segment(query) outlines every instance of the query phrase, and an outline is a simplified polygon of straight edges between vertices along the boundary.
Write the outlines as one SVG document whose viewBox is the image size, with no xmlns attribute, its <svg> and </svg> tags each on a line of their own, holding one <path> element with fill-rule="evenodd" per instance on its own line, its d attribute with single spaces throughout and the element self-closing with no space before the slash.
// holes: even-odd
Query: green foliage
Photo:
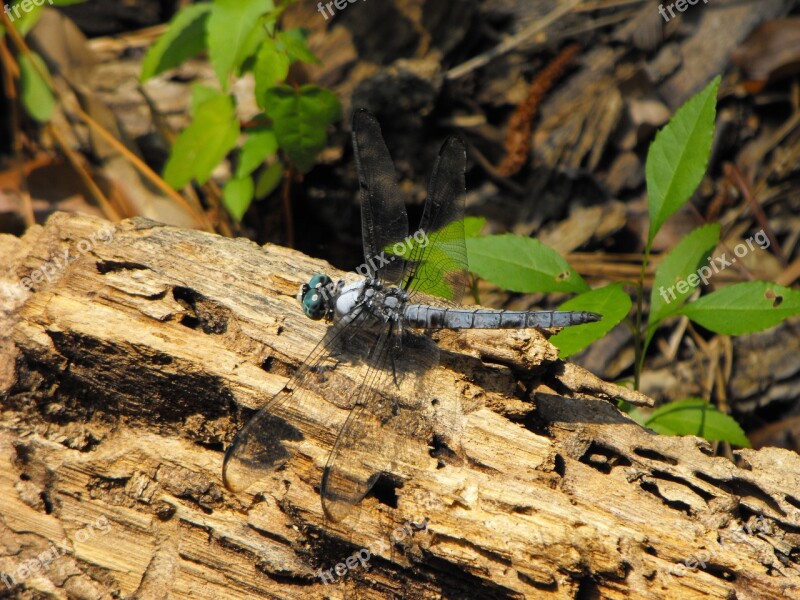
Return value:
<svg viewBox="0 0 800 600">
<path fill-rule="evenodd" d="M 569 311 L 585 311 L 596 312 L 604 317 L 598 322 L 583 324 L 566 328 L 550 338 L 550 342 L 554 344 L 560 351 L 559 355 L 563 358 L 576 354 L 593 342 L 601 338 L 605 335 L 628 316 L 632 303 L 628 294 L 624 291 L 622 282 L 586 292 L 561 304 L 558 310 Z"/>
<path fill-rule="evenodd" d="M 25 55 L 19 56 L 19 63 L 21 75 L 21 98 L 23 106 L 31 117 L 40 122 L 48 122 L 51 118 L 56 103 L 52 92 L 40 73 L 34 65 L 34 60 L 45 73 L 47 69 L 44 62 L 38 54 L 32 53 L 32 59 Z"/>
<path fill-rule="evenodd" d="M 700 325 L 716 333 L 728 335 L 741 335 L 762 331 L 777 325 L 785 319 L 800 314 L 800 292 L 770 282 L 758 281 L 740 283 L 718 290 L 691 303 L 682 309 L 681 313 Z"/>
<path fill-rule="evenodd" d="M 25 111 L 34 119 L 42 123 L 50 122 L 55 106 L 55 97 L 46 80 L 42 74 L 50 75 L 48 68 L 42 58 L 33 51 L 30 56 L 20 55 L 18 59 L 20 70 L 20 98 Z M 29 10 L 25 10 L 22 0 L 16 0 L 8 4 L 7 8 L 12 19 L 13 26 L 20 35 L 25 36 L 37 23 L 45 6 L 28 3 Z M 52 5 L 59 6 L 80 3 L 86 0 L 53 0 Z M 4 27 L 0 25 L 0 39 L 6 34 Z M 1 5 L 0 10 L 5 10 Z"/>
<path fill-rule="evenodd" d="M 321 61 L 307 48 L 307 37 L 305 31 L 296 28 L 287 31 L 278 33 L 278 39 L 292 61 L 299 61 L 314 64 L 321 64 Z"/>
<path fill-rule="evenodd" d="M 486 224 L 486 219 L 482 217 L 465 217 L 463 221 L 464 225 L 464 236 L 466 239 L 478 237 L 481 231 Z"/>
<path fill-rule="evenodd" d="M 658 325 L 670 316 L 681 314 L 709 330 L 722 334 L 739 335 L 767 329 L 794 315 L 800 314 L 800 293 L 772 283 L 756 281 L 738 284 L 714 292 L 690 303 L 684 304 L 702 280 L 704 284 L 715 270 L 708 264 L 709 256 L 719 241 L 720 229 L 718 225 L 707 225 L 692 232 L 667 255 L 657 270 L 652 292 L 649 320 L 646 329 L 636 328 L 635 333 L 640 340 L 636 365 L 637 388 L 646 350 Z M 651 221 L 642 272 L 646 269 L 653 240 L 665 221 L 688 201 L 704 176 L 713 142 L 716 95 L 720 80 L 718 76 L 702 91 L 684 105 L 657 135 L 648 153 L 646 168 L 649 210 Z M 668 404 L 655 411 L 644 424 L 664 433 L 693 433 L 714 440 L 724 440 L 742 446 L 748 445 L 746 437 L 733 420 L 698 398 Z M 644 284 L 640 278 L 638 292 L 641 299 Z M 641 322 L 641 303 L 637 323 Z"/>
<path fill-rule="evenodd" d="M 696 435 L 711 441 L 725 441 L 741 447 L 750 447 L 749 441 L 741 428 L 733 418 L 723 413 L 701 398 L 690 398 L 666 404 L 653 411 L 643 424 L 663 435 Z"/>
<path fill-rule="evenodd" d="M 272 128 L 267 126 L 262 126 L 250 131 L 242 147 L 236 170 L 236 177 L 245 177 L 249 175 L 254 171 L 270 157 L 275 155 L 278 149 L 278 141 Z"/>
<path fill-rule="evenodd" d="M 223 203 L 228 210 L 235 219 L 241 220 L 251 201 L 254 195 L 254 183 L 251 177 L 244 177 L 240 178 L 231 178 L 225 185 L 223 192 Z"/>
<path fill-rule="evenodd" d="M 260 200 L 265 198 L 277 188 L 281 181 L 283 174 L 284 166 L 279 160 L 263 169 L 256 182 L 254 195 L 256 200 Z"/>
<path fill-rule="evenodd" d="M 254 75 L 256 83 L 256 99 L 259 106 L 262 110 L 266 108 L 266 99 L 268 90 L 287 78 L 291 61 L 287 53 L 278 51 L 276 43 L 272 38 L 266 38 L 257 52 L 254 70 Z"/>
<path fill-rule="evenodd" d="M 211 4 L 207 3 L 192 4 L 176 14 L 170 23 L 167 31 L 148 51 L 143 61 L 140 80 L 144 82 L 161 73 L 178 66 L 187 60 L 199 54 L 205 50 L 205 33 L 208 17 L 211 10 Z"/>
<path fill-rule="evenodd" d="M 646 163 L 646 175 L 650 220 L 649 245 L 667 218 L 676 212 L 693 194 L 705 174 L 713 139 L 716 110 L 716 96 L 720 81 L 719 75 L 701 92 L 679 109 L 669 123 L 657 135 L 649 150 Z"/>
<path fill-rule="evenodd" d="M 284 83 L 294 62 L 320 63 L 307 46 L 306 33 L 302 29 L 278 30 L 277 19 L 291 0 L 215 0 L 184 7 L 172 20 L 166 33 L 149 50 L 143 63 L 141 78 L 143 82 L 206 50 L 219 82 L 220 91 L 196 87 L 193 94 L 193 122 L 177 139 L 165 168 L 164 177 L 173 187 L 181 187 L 193 180 L 203 183 L 208 180 L 213 170 L 237 144 L 240 132 L 245 134 L 231 181 L 224 187 L 223 202 L 235 219 L 240 220 L 253 200 L 267 195 L 277 188 L 284 173 L 291 170 L 306 172 L 312 168 L 318 154 L 326 145 L 328 127 L 341 117 L 341 106 L 335 94 L 316 86 L 293 87 Z M 255 81 L 256 103 L 263 112 L 252 119 L 257 125 L 241 132 L 235 108 L 235 98 L 229 91 L 232 79 L 252 71 Z M 288 169 L 278 157 L 280 152 L 289 161 Z M 219 114 L 211 115 L 211 109 L 219 108 Z"/>
<path fill-rule="evenodd" d="M 586 283 L 556 251 L 537 240 L 528 237 L 509 234 L 503 234 L 466 239 L 470 271 L 502 288 L 512 291 L 525 293 L 538 292 L 567 292 L 580 293 L 590 289 Z"/>
<path fill-rule="evenodd" d="M 206 30 L 207 35 L 206 39 L 210 59 L 223 90 L 228 91 L 231 76 L 253 52 L 253 38 L 259 34 L 266 35 L 260 24 L 261 16 L 275 9 L 272 0 L 214 0 L 211 12 L 208 18 Z"/>
<path fill-rule="evenodd" d="M 688 235 L 667 255 L 656 270 L 650 301 L 649 323 L 651 327 L 678 311 L 700 282 L 696 275 L 698 269 L 707 264 L 711 253 L 719 242 L 720 228 L 719 224 L 709 224 L 695 230 Z M 688 281 L 694 273 L 695 277 Z M 680 282 L 686 282 L 681 287 Z"/>
<path fill-rule="evenodd" d="M 227 95 L 220 94 L 211 97 L 199 103 L 195 112 L 193 122 L 180 134 L 173 147 L 164 172 L 164 179 L 176 189 L 185 186 L 194 178 L 201 184 L 207 182 L 214 168 L 235 146 L 240 133 L 233 98 Z"/>
<path fill-rule="evenodd" d="M 643 280 L 654 239 L 667 219 L 687 203 L 704 177 L 714 136 L 717 91 L 721 80 L 718 76 L 703 90 L 684 105 L 657 135 L 648 152 L 646 171 L 650 223 L 641 275 L 637 289 L 638 303 L 632 327 L 636 341 L 635 388 L 638 382 L 647 347 L 658 327 L 671 317 L 683 315 L 704 328 L 720 334 L 739 335 L 764 330 L 800 313 L 800 292 L 768 282 L 754 281 L 729 286 L 687 303 L 701 283 L 706 284 L 718 270 L 708 262 L 721 237 L 719 224 L 705 225 L 692 232 L 665 256 L 656 271 L 650 298 L 649 320 L 643 327 Z M 530 238 L 512 235 L 477 237 L 467 240 L 470 271 L 512 292 L 577 292 L 581 294 L 562 304 L 559 310 L 584 310 L 604 315 L 600 322 L 566 328 L 549 339 L 559 348 L 562 357 L 573 355 L 604 335 L 628 316 L 632 303 L 621 283 L 590 291 L 584 282 L 555 251 Z M 638 410 L 627 410 L 640 422 L 662 433 L 677 435 L 693 434 L 742 446 L 749 446 L 746 436 L 736 422 L 702 399 L 692 398 L 668 404 L 647 415 Z"/>
<path fill-rule="evenodd" d="M 278 142 L 290 161 L 294 163 L 301 172 L 306 172 L 312 167 L 316 156 L 324 147 L 327 139 L 326 132 L 328 125 L 340 118 L 341 108 L 338 98 L 331 92 L 314 85 L 305 85 L 298 88 L 283 85 L 270 88 L 266 94 L 266 113 L 273 121 Z"/>
<path fill-rule="evenodd" d="M 23 36 L 27 35 L 30 31 L 37 23 L 46 5 L 62 6 L 81 3 L 87 0 L 55 0 L 49 1 L 45 4 L 38 5 L 32 2 L 28 2 L 27 6 L 29 10 L 25 10 L 24 0 L 15 0 L 7 3 L 9 11 L 8 13 L 16 30 Z M 4 29 L 0 25 L 0 38 L 4 33 Z M 0 10 L 4 10 L 5 2 Z"/>
</svg>

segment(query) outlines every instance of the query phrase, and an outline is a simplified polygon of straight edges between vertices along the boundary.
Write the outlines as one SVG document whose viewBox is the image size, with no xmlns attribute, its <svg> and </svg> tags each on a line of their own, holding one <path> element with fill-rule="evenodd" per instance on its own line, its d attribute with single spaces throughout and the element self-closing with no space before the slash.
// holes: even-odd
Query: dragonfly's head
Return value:
<svg viewBox="0 0 800 600">
<path fill-rule="evenodd" d="M 327 315 L 332 313 L 334 302 L 332 291 L 334 287 L 331 278 L 323 274 L 316 274 L 310 279 L 308 283 L 302 285 L 297 297 L 301 304 L 306 315 L 310 318 L 318 321 Z"/>
</svg>

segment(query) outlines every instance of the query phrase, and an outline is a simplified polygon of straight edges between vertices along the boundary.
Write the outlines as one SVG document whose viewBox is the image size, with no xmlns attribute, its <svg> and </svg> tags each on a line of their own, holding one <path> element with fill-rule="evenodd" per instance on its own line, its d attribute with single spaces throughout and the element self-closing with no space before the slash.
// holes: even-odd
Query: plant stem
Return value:
<svg viewBox="0 0 800 600">
<path fill-rule="evenodd" d="M 644 361 L 644 341 L 642 332 L 644 279 L 651 251 L 652 240 L 648 240 L 637 287 L 637 303 L 636 324 L 634 333 L 635 357 L 634 389 L 638 392 L 640 384 L 640 376 Z"/>
</svg>

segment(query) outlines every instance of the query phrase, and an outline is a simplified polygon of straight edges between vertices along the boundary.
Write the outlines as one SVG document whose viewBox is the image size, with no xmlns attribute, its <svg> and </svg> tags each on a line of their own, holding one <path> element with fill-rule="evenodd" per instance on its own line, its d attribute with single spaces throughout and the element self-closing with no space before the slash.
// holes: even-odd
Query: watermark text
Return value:
<svg viewBox="0 0 800 600">
<path fill-rule="evenodd" d="M 726 252 L 720 256 L 714 257 L 707 257 L 709 264 L 701 267 L 694 273 L 690 274 L 685 280 L 680 280 L 674 285 L 667 288 L 660 286 L 659 293 L 667 304 L 677 299 L 676 290 L 678 294 L 686 295 L 702 281 L 704 285 L 707 285 L 711 276 L 718 273 L 736 262 L 736 258 L 732 257 L 728 260 Z M 742 258 L 754 249 L 753 241 L 762 249 L 767 249 L 770 245 L 769 239 L 763 229 L 735 247 L 733 252 L 737 258 Z"/>
<path fill-rule="evenodd" d="M 11 8 L 8 4 L 4 4 L 4 11 L 12 23 L 14 20 L 20 18 L 20 10 L 24 13 L 30 13 L 34 8 L 34 6 L 42 6 L 45 2 L 45 0 L 23 0 L 20 2 L 15 2 Z M 53 0 L 46 0 L 52 7 L 53 3 Z"/>
<path fill-rule="evenodd" d="M 316 574 L 325 584 L 334 583 L 337 577 L 342 577 L 352 570 L 367 567 L 372 556 L 386 553 L 392 545 L 385 540 L 379 540 L 370 544 L 368 548 L 363 548 L 326 571 L 318 570 Z M 415 531 L 426 531 L 428 523 L 426 519 L 407 521 L 391 533 L 391 542 L 398 543 L 414 535 Z"/>
<path fill-rule="evenodd" d="M 10 589 L 22 582 L 30 576 L 37 573 L 46 571 L 49 567 L 51 562 L 68 553 L 70 549 L 66 539 L 55 544 L 51 543 L 49 548 L 41 553 L 36 557 L 25 561 L 19 564 L 13 573 L 0 573 L 0 580 Z M 84 543 L 96 535 L 96 530 L 100 531 L 100 535 L 106 535 L 112 527 L 105 515 L 101 515 L 95 521 L 76 531 L 73 538 L 80 543 Z"/>
</svg>

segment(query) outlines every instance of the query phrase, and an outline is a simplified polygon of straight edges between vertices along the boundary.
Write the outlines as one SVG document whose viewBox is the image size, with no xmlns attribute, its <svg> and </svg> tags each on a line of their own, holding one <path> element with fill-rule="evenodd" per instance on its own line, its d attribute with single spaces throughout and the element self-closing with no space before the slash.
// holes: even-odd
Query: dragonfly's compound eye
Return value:
<svg viewBox="0 0 800 600">
<path fill-rule="evenodd" d="M 301 289 L 301 295 L 300 300 L 306 315 L 310 318 L 316 320 L 322 319 L 329 310 L 330 295 L 333 288 L 332 281 L 327 275 L 317 274 L 312 277 L 308 284 L 304 284 Z"/>
</svg>

